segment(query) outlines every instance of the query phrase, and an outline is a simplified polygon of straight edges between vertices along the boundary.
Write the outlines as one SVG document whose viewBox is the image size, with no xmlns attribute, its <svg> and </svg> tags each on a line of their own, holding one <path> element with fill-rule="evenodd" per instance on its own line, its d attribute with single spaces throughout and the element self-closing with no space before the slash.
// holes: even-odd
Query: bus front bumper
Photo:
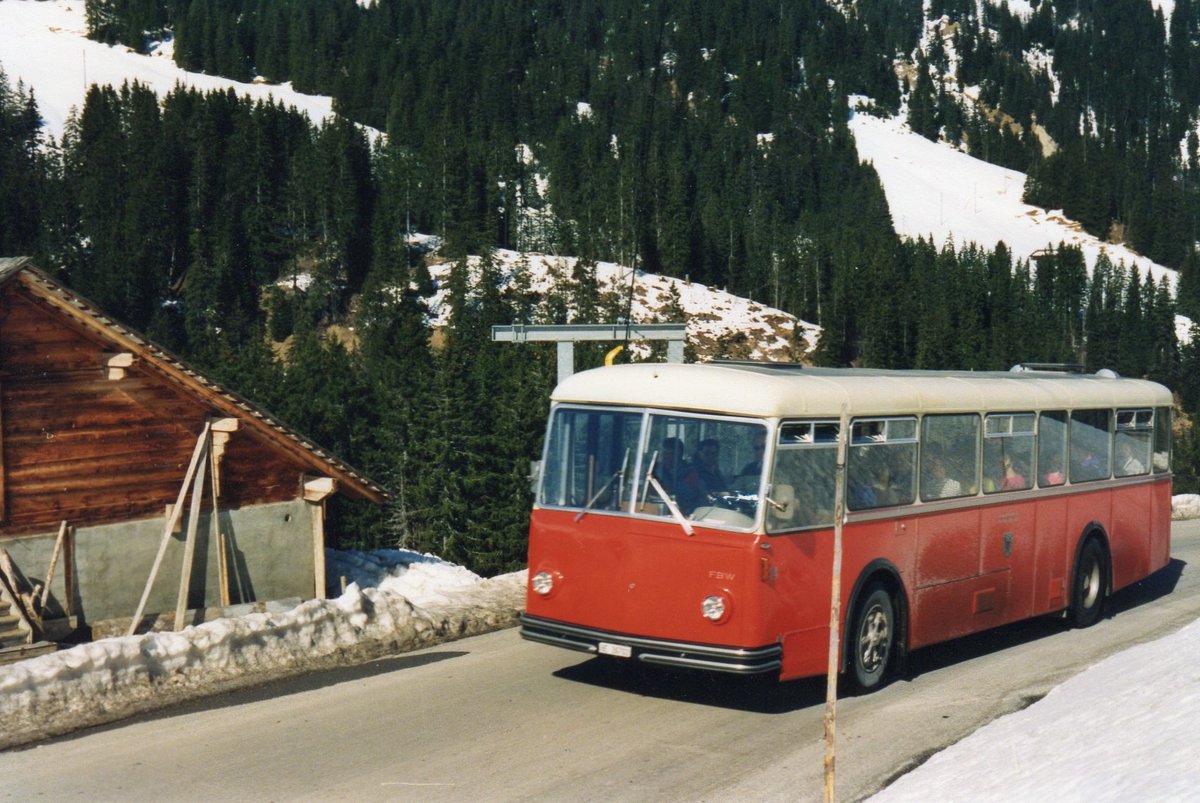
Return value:
<svg viewBox="0 0 1200 803">
<path fill-rule="evenodd" d="M 521 637 L 529 640 L 592 654 L 634 659 L 645 663 L 745 675 L 759 674 L 779 671 L 782 665 L 782 647 L 776 644 L 755 648 L 735 648 L 647 638 L 619 634 L 521 614 Z"/>
</svg>

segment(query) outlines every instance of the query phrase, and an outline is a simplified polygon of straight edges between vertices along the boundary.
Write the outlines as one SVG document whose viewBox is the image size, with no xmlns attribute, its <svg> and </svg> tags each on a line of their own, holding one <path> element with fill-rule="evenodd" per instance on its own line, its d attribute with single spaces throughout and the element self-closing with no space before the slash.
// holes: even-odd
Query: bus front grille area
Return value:
<svg viewBox="0 0 1200 803">
<path fill-rule="evenodd" d="M 744 675 L 762 674 L 779 671 L 782 665 L 782 649 L 779 643 L 756 648 L 735 648 L 637 637 L 603 631 L 522 614 L 521 619 L 521 636 L 528 640 L 588 653 L 628 659 L 650 664 Z"/>
</svg>

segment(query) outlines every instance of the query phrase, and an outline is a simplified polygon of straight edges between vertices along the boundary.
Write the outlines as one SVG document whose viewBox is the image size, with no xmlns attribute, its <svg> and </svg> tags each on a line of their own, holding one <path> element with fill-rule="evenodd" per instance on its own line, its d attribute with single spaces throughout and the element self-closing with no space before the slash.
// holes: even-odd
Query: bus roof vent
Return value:
<svg viewBox="0 0 1200 803">
<path fill-rule="evenodd" d="M 1031 372 L 1056 372 L 1081 374 L 1084 370 L 1084 366 L 1078 363 L 1048 363 L 1030 362 L 1016 364 L 1010 368 L 1010 372 L 1016 373 Z"/>
<path fill-rule="evenodd" d="M 1120 374 L 1114 370 L 1107 368 L 1096 370 L 1096 376 L 1103 378 L 1114 379 L 1120 379 Z"/>
<path fill-rule="evenodd" d="M 732 366 L 751 367 L 780 370 L 801 370 L 805 368 L 804 364 L 797 362 L 791 362 L 760 360 L 714 359 L 709 363 L 715 365 Z"/>
</svg>

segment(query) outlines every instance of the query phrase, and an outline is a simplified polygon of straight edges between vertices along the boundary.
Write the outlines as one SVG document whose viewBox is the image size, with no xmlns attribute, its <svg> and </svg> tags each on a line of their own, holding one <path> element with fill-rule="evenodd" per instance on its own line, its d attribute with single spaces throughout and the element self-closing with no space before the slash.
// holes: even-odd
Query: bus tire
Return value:
<svg viewBox="0 0 1200 803">
<path fill-rule="evenodd" d="M 1072 579 L 1069 620 L 1075 628 L 1085 628 L 1094 624 L 1101 618 L 1109 584 L 1108 573 L 1109 569 L 1104 549 L 1097 538 L 1089 538 L 1081 550 Z"/>
<path fill-rule="evenodd" d="M 881 686 L 887 674 L 896 643 L 896 607 L 891 595 L 883 585 L 876 582 L 867 586 L 863 591 L 856 609 L 850 634 L 849 678 L 857 689 L 863 692 L 873 691 Z"/>
</svg>

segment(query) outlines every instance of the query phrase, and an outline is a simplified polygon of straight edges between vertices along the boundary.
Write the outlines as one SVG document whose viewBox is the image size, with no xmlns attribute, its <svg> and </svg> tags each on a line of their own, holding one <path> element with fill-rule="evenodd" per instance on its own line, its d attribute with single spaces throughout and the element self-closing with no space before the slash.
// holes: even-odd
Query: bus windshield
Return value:
<svg viewBox="0 0 1200 803">
<path fill-rule="evenodd" d="M 669 518 L 677 515 L 708 525 L 748 530 L 757 521 L 763 487 L 763 471 L 768 432 L 764 423 L 717 417 L 625 409 L 560 407 L 552 415 L 538 500 L 542 506 L 577 508 L 582 512 L 607 511 Z"/>
</svg>

